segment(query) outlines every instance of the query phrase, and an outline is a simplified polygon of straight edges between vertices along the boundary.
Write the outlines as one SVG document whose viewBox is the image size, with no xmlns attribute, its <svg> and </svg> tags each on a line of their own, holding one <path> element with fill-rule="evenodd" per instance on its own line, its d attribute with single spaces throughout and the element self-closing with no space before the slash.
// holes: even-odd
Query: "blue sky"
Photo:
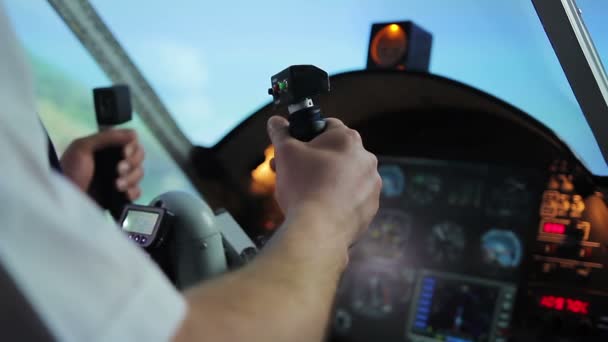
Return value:
<svg viewBox="0 0 608 342">
<path fill-rule="evenodd" d="M 603 161 L 598 147 L 574 97 L 529 0 L 320 0 L 214 1 L 184 0 L 172 2 L 146 0 L 92 0 L 93 4 L 161 95 L 181 126 L 193 141 L 205 145 L 214 144 L 230 129 L 269 100 L 266 90 L 271 75 L 291 64 L 314 64 L 332 73 L 364 68 L 371 23 L 398 20 L 413 20 L 434 34 L 431 71 L 482 89 L 524 110 L 546 124 L 565 140 L 595 173 L 608 175 L 608 167 Z M 107 84 L 107 79 L 46 3 L 38 0 L 6 0 L 9 11 L 26 48 L 90 87 Z M 608 3 L 596 0 L 578 0 L 589 28 L 606 65 L 608 54 Z"/>
</svg>

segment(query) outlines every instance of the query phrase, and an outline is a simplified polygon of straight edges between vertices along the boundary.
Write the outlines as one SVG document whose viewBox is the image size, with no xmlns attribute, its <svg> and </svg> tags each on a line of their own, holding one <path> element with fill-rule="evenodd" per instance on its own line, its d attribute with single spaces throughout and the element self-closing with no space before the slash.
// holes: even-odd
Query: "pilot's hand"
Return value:
<svg viewBox="0 0 608 342">
<path fill-rule="evenodd" d="M 379 198 L 382 182 L 377 170 L 377 158 L 363 147 L 359 133 L 347 127 L 338 119 L 327 119 L 327 126 L 324 132 L 309 142 L 303 142 L 290 137 L 288 130 L 289 122 L 283 117 L 272 117 L 268 122 L 268 133 L 275 148 L 275 158 L 273 162 L 277 177 L 276 194 L 279 205 L 289 221 L 290 215 L 304 208 L 308 210 L 307 214 L 330 223 L 333 231 L 328 231 L 328 238 L 343 238 L 346 244 L 351 245 L 361 233 L 366 230 L 377 211 L 379 204 Z"/>
<path fill-rule="evenodd" d="M 104 131 L 82 138 L 76 140 L 71 143 L 63 154 L 60 161 L 64 174 L 84 192 L 88 191 L 92 180 L 95 168 L 94 157 L 94 153 L 107 147 L 123 146 L 124 159 L 117 164 L 119 177 L 115 183 L 116 189 L 122 192 L 125 192 L 130 200 L 136 200 L 141 194 L 139 183 L 143 177 L 143 169 L 142 165 L 144 157 L 144 149 L 139 143 L 135 131 L 128 129 L 112 129 Z"/>
</svg>

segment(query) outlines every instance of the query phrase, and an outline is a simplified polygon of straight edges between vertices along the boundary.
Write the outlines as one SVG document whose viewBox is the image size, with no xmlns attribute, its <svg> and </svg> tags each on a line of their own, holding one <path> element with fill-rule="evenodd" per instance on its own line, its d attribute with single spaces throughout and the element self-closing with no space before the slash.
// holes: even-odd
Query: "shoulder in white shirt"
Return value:
<svg viewBox="0 0 608 342">
<path fill-rule="evenodd" d="M 145 253 L 123 236 L 114 224 L 108 222 L 98 207 L 75 187 L 49 168 L 45 136 L 37 118 L 30 79 L 25 60 L 0 1 L 0 248 L 0 260 L 58 341 L 168 341 L 177 330 L 186 313 L 185 301 Z"/>
</svg>

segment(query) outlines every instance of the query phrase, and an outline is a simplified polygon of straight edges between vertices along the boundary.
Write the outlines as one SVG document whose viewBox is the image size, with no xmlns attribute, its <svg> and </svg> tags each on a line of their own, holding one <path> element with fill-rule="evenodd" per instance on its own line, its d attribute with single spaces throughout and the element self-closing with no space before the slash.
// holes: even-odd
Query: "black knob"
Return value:
<svg viewBox="0 0 608 342">
<path fill-rule="evenodd" d="M 289 130 L 291 136 L 299 140 L 307 142 L 313 139 L 318 135 L 322 133 L 325 128 L 326 123 L 322 117 L 321 111 L 319 107 L 310 107 L 298 111 L 289 115 L 289 119 L 290 125 Z"/>
</svg>

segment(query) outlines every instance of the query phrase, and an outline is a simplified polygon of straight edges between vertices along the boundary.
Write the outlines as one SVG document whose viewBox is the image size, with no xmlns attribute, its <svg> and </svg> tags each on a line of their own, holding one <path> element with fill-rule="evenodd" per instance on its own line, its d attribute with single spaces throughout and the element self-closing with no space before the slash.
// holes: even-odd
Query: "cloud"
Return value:
<svg viewBox="0 0 608 342">
<path fill-rule="evenodd" d="M 206 93 L 208 82 L 208 70 L 202 52 L 197 47 L 176 41 L 170 40 L 160 41 L 156 40 L 142 44 L 136 51 L 138 56 L 134 56 L 144 74 L 150 81 L 161 97 L 180 126 L 189 137 L 196 142 L 206 142 L 209 136 L 213 136 L 212 127 L 209 123 L 214 117 L 214 113 L 210 99 Z"/>
<path fill-rule="evenodd" d="M 208 78 L 208 74 L 202 52 L 197 49 L 193 46 L 173 41 L 157 42 L 150 45 L 146 52 L 146 59 L 155 64 L 147 70 L 152 74 L 151 77 L 162 80 L 162 87 L 171 87 L 178 91 L 190 93 L 197 92 L 205 88 Z"/>
</svg>

